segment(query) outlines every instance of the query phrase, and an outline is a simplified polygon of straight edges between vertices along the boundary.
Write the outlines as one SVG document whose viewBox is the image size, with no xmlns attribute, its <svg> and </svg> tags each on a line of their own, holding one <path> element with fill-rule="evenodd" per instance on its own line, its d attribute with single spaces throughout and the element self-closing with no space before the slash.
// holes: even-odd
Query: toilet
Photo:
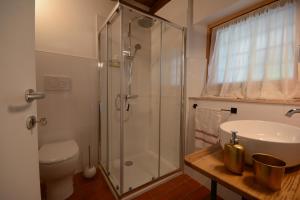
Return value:
<svg viewBox="0 0 300 200">
<path fill-rule="evenodd" d="M 46 194 L 47 200 L 61 200 L 65 199 L 70 196 L 73 192 L 73 176 L 75 172 L 77 166 L 79 154 L 79 149 L 77 143 L 73 140 L 66 141 L 58 142 L 46 144 L 41 147 L 39 151 L 39 157 L 40 175 L 41 179 L 46 185 Z"/>
</svg>

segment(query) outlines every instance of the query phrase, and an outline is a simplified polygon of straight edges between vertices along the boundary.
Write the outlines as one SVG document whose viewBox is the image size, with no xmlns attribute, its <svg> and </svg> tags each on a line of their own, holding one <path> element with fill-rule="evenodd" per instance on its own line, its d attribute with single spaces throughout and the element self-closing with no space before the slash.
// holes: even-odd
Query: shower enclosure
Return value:
<svg viewBox="0 0 300 200">
<path fill-rule="evenodd" d="M 184 71 L 185 29 L 156 16 L 151 16 L 119 3 L 112 12 L 105 24 L 101 28 L 98 35 L 99 57 L 100 113 L 99 150 L 99 163 L 102 170 L 106 175 L 115 191 L 120 196 L 130 191 L 141 187 L 147 183 L 154 182 L 181 170 L 183 166 L 183 158 L 184 102 Z"/>
</svg>

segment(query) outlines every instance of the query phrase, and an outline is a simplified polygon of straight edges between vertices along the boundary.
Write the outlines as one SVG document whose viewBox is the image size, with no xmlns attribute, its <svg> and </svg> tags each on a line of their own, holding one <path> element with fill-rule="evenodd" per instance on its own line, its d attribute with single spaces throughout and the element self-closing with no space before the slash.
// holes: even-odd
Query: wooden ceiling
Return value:
<svg viewBox="0 0 300 200">
<path fill-rule="evenodd" d="M 149 13 L 153 14 L 156 13 L 156 12 L 170 1 L 172 0 L 133 0 L 133 2 L 136 2 L 145 6 L 149 8 Z M 128 3 L 130 3 L 130 1 L 125 1 Z"/>
</svg>

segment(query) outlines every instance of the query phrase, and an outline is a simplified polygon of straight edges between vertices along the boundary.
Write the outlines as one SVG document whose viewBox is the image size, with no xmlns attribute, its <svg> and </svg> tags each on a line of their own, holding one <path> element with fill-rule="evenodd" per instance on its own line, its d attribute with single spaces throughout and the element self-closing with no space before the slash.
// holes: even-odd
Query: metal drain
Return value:
<svg viewBox="0 0 300 200">
<path fill-rule="evenodd" d="M 132 166 L 133 165 L 133 161 L 125 161 L 125 166 Z"/>
</svg>

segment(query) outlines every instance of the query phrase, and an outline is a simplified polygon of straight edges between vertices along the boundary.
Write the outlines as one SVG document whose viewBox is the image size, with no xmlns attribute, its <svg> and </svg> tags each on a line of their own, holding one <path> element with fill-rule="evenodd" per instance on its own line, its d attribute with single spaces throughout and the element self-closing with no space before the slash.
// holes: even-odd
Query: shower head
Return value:
<svg viewBox="0 0 300 200">
<path fill-rule="evenodd" d="M 140 17 L 137 21 L 138 25 L 144 28 L 151 28 L 154 24 L 154 20 L 152 18 L 145 16 L 144 17 Z"/>
<path fill-rule="evenodd" d="M 136 21 L 137 21 L 137 23 L 140 27 L 145 28 L 150 28 L 154 25 L 155 21 L 156 20 L 146 16 L 139 16 L 137 17 L 136 17 L 130 20 L 128 26 L 129 26 L 128 29 L 128 37 L 131 37 L 131 32 L 132 27 L 131 27 L 133 22 Z"/>
</svg>

